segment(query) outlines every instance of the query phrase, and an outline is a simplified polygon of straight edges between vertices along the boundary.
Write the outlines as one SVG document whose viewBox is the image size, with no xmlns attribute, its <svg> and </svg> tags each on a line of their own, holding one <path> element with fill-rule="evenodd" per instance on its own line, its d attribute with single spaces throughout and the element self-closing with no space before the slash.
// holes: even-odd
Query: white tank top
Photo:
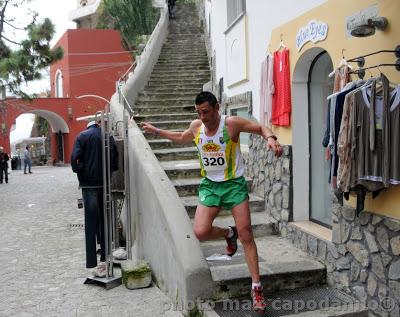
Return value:
<svg viewBox="0 0 400 317">
<path fill-rule="evenodd" d="M 240 141 L 236 142 L 232 141 L 227 131 L 225 121 L 227 116 L 221 116 L 220 122 L 217 132 L 212 136 L 207 136 L 205 132 L 205 126 L 202 124 L 194 140 L 198 149 L 201 168 L 201 175 L 215 182 L 220 182 L 240 177 L 244 175 L 244 166 L 242 156 L 240 149 Z"/>
</svg>

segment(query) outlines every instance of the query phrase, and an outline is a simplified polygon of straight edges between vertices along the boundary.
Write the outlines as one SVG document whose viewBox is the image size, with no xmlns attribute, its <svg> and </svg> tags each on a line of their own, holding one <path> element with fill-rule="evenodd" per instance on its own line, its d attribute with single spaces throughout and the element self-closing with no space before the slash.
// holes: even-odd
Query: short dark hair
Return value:
<svg viewBox="0 0 400 317">
<path fill-rule="evenodd" d="M 195 103 L 197 105 L 203 104 L 204 102 L 208 102 L 210 106 L 215 107 L 215 106 L 218 102 L 217 99 L 214 94 L 208 91 L 203 91 L 196 96 Z"/>
</svg>

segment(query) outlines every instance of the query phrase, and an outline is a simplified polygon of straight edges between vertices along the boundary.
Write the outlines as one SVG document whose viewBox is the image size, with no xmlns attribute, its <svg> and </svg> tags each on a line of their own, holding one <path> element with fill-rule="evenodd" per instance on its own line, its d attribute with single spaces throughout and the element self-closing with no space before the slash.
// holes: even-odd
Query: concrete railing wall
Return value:
<svg viewBox="0 0 400 317">
<path fill-rule="evenodd" d="M 129 154 L 130 184 L 131 190 L 130 194 L 135 234 L 132 238 L 136 247 L 135 252 L 140 259 L 144 259 L 150 263 L 157 285 L 170 296 L 174 303 L 185 305 L 188 300 L 209 297 L 212 290 L 212 284 L 211 273 L 202 253 L 199 242 L 194 235 L 189 217 L 174 187 L 152 151 L 142 132 L 134 121 L 129 131 Z"/>
<path fill-rule="evenodd" d="M 210 271 L 202 253 L 199 242 L 194 235 L 189 217 L 174 187 L 152 151 L 142 132 L 135 122 L 131 122 L 128 134 L 129 174 L 132 227 L 131 235 L 133 243 L 132 253 L 136 260 L 143 259 L 149 262 L 157 285 L 169 296 L 173 303 L 185 311 L 189 301 L 193 301 L 200 297 L 207 298 L 211 296 L 212 288 L 212 280 Z M 161 17 L 142 55 L 141 61 L 124 86 L 121 91 L 133 109 L 138 95 L 145 86 L 157 61 L 168 30 L 168 16 L 165 6 L 161 12 Z M 124 99 L 117 93 L 111 97 L 111 108 L 114 122 L 122 120 L 124 111 Z"/>
</svg>

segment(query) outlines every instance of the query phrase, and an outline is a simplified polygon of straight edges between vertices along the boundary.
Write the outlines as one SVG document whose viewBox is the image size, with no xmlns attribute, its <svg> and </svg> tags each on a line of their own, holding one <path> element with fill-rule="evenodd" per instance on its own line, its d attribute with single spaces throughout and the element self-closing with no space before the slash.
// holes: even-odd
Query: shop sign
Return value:
<svg viewBox="0 0 400 317">
<path fill-rule="evenodd" d="M 311 20 L 307 25 L 307 26 L 301 28 L 298 32 L 296 38 L 296 47 L 299 52 L 304 45 L 305 44 L 310 41 L 314 43 L 324 40 L 327 36 L 328 30 L 328 26 L 326 23 L 317 21 L 315 20 Z"/>
</svg>

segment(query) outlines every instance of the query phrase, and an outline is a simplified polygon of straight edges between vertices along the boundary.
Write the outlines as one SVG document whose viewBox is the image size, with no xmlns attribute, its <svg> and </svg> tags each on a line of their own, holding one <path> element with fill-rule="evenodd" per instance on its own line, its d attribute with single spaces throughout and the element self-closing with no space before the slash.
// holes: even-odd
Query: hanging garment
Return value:
<svg viewBox="0 0 400 317">
<path fill-rule="evenodd" d="M 380 80 L 382 83 L 382 95 L 377 95 L 376 82 L 374 80 L 370 87 L 363 87 L 360 91 L 355 93 L 355 103 L 352 110 L 355 119 L 353 122 L 356 128 L 352 132 L 352 149 L 354 146 L 354 152 L 357 168 L 356 175 L 356 180 L 353 180 L 353 184 L 360 184 L 365 186 L 370 192 L 385 187 L 389 187 L 390 179 L 391 149 L 391 142 L 399 142 L 390 138 L 390 130 L 390 108 L 395 109 L 395 103 L 398 103 L 397 88 L 389 92 L 389 82 L 385 76 L 381 75 Z"/>
<path fill-rule="evenodd" d="M 331 158 L 331 167 L 329 179 L 333 189 L 337 190 L 337 172 L 339 161 L 337 153 L 337 143 L 340 126 L 342 115 L 344 100 L 346 95 L 357 87 L 355 83 L 348 83 L 341 92 L 335 93 L 329 96 L 327 100 L 330 100 L 329 123 L 330 132 L 329 130 L 330 139 L 329 142 L 329 147 L 331 151 L 330 160 Z"/>
<path fill-rule="evenodd" d="M 272 100 L 274 92 L 273 71 L 273 56 L 270 54 L 268 54 L 265 59 L 262 63 L 261 68 L 260 93 L 260 123 L 265 126 L 271 127 L 272 105 Z"/>
<path fill-rule="evenodd" d="M 334 86 L 333 93 L 338 92 L 342 90 L 346 85 L 346 84 L 350 82 L 350 77 L 349 70 L 350 70 L 348 66 L 344 66 L 344 67 L 337 68 L 335 71 Z"/>
<path fill-rule="evenodd" d="M 339 132 L 337 144 L 337 152 L 339 160 L 337 175 L 337 184 L 339 189 L 344 192 L 350 192 L 350 174 L 352 170 L 351 147 L 352 117 L 351 115 L 352 111 L 352 107 L 354 103 L 354 95 L 357 90 L 355 90 L 347 94 L 344 101 L 342 119 Z"/>
<path fill-rule="evenodd" d="M 358 88 L 349 92 L 345 97 L 342 116 L 339 133 L 337 141 L 337 152 L 339 161 L 337 173 L 337 184 L 339 189 L 344 192 L 349 192 L 351 188 L 350 182 L 351 178 L 351 173 L 355 174 L 355 169 L 351 168 L 357 163 L 353 161 L 351 151 L 351 137 L 353 125 L 352 107 L 355 102 L 355 93 L 361 89 L 365 85 L 371 84 L 374 79 L 371 78 L 366 82 L 362 80 L 357 81 L 356 86 L 357 84 Z"/>
<path fill-rule="evenodd" d="M 273 95 L 272 108 L 272 116 L 271 118 L 272 124 L 279 126 L 290 126 L 291 100 L 291 89 L 290 76 L 289 53 L 289 49 L 285 48 L 281 51 L 275 51 L 273 59 L 274 59 L 273 68 L 273 79 L 275 90 Z"/>
</svg>

